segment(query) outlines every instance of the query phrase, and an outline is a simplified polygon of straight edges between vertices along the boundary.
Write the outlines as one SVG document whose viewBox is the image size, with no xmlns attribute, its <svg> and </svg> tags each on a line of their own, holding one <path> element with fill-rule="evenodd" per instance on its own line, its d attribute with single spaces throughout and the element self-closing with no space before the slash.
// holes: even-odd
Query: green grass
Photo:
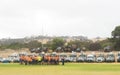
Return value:
<svg viewBox="0 0 120 75">
<path fill-rule="evenodd" d="M 26 65 L 12 64 L 2 64 L 1 62 L 0 67 L 0 75 L 120 75 L 120 64 L 108 63 L 65 63 L 65 64 L 63 67 L 60 63 L 60 65 L 30 65 L 24 66 Z"/>
</svg>

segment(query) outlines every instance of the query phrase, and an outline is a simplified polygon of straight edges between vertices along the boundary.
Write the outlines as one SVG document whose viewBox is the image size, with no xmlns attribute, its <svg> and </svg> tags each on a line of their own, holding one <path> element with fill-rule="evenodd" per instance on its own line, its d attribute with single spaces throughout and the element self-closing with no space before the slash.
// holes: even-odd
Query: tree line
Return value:
<svg viewBox="0 0 120 75">
<path fill-rule="evenodd" d="M 75 40 L 68 42 L 62 38 L 55 38 L 51 41 L 49 41 L 45 44 L 41 44 L 43 43 L 36 41 L 38 40 L 33 40 L 29 42 L 26 43 L 14 42 L 10 44 L 5 44 L 1 45 L 3 44 L 0 45 L 0 49 L 14 49 L 29 48 L 29 49 L 38 48 L 44 50 L 44 48 L 47 52 L 47 50 L 60 51 L 60 52 L 62 51 L 67 52 L 76 51 L 87 50 L 98 51 L 102 51 L 106 49 L 115 50 L 120 50 L 120 26 L 119 26 L 115 27 L 115 29 L 111 32 L 111 36 L 113 37 L 109 38 L 108 38 L 102 41 L 98 41 L 94 42 L 90 40 L 83 40 L 85 41 L 81 40 L 83 41 L 79 40 Z"/>
</svg>

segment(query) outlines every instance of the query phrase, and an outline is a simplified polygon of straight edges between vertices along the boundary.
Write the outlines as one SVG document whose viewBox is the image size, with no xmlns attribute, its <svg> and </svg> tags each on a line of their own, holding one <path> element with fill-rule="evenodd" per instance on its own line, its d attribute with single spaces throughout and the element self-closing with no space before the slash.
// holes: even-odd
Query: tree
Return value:
<svg viewBox="0 0 120 75">
<path fill-rule="evenodd" d="M 96 42 L 95 43 L 91 43 L 89 46 L 89 50 L 93 50 L 94 51 L 101 49 L 101 47 L 100 43 Z"/>
<path fill-rule="evenodd" d="M 102 49 L 104 49 L 106 47 L 110 46 L 110 48 L 113 48 L 113 43 L 112 43 L 110 38 L 108 38 L 106 39 L 98 42 L 101 44 Z"/>
<path fill-rule="evenodd" d="M 81 42 L 78 40 L 74 40 L 76 41 L 71 41 L 68 43 L 68 47 L 69 45 L 71 47 L 71 51 L 75 51 L 76 49 L 81 47 Z"/>
<path fill-rule="evenodd" d="M 10 45 L 4 45 L 5 48 L 10 49 L 18 49 L 25 48 L 24 44 L 17 42 L 13 42 L 15 43 L 11 43 Z"/>
<path fill-rule="evenodd" d="M 112 32 L 112 34 L 113 38 L 120 39 L 120 26 L 117 26 Z"/>
<path fill-rule="evenodd" d="M 65 41 L 61 38 L 54 38 L 52 42 L 52 49 L 55 50 L 58 48 L 56 47 L 63 47 L 65 43 Z"/>
<path fill-rule="evenodd" d="M 88 50 L 88 47 L 91 42 L 90 40 L 85 41 L 75 40 L 76 41 L 71 41 L 67 44 L 72 47 L 72 46 L 76 46 L 77 47 L 73 49 L 81 48 L 79 49 L 83 50 L 82 49 Z"/>
<path fill-rule="evenodd" d="M 35 41 L 30 41 L 29 43 L 25 44 L 27 48 L 37 48 L 42 46 L 41 42 Z"/>
<path fill-rule="evenodd" d="M 44 47 L 46 47 L 50 49 L 52 49 L 52 41 L 48 41 L 45 45 L 44 43 Z"/>
<path fill-rule="evenodd" d="M 115 50 L 119 50 L 120 48 L 120 26 L 117 26 L 112 32 L 111 34 L 112 36 L 111 40 L 113 44 L 113 46 Z"/>
</svg>

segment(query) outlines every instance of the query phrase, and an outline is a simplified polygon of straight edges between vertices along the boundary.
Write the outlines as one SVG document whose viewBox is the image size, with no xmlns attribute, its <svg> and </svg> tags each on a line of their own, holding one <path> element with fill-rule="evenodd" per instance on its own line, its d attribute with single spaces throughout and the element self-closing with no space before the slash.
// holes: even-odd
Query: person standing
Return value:
<svg viewBox="0 0 120 75">
<path fill-rule="evenodd" d="M 62 65 L 64 65 L 64 56 L 62 59 Z"/>
</svg>

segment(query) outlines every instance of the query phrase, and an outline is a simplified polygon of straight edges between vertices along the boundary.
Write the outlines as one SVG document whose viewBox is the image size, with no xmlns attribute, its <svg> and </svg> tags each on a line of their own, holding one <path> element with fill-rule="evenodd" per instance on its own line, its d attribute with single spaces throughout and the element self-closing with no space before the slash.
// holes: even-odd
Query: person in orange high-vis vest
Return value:
<svg viewBox="0 0 120 75">
<path fill-rule="evenodd" d="M 37 64 L 37 56 L 33 56 L 33 64 Z"/>
<path fill-rule="evenodd" d="M 51 57 L 52 56 L 48 55 L 48 64 L 52 63 L 51 62 Z"/>
<path fill-rule="evenodd" d="M 57 54 L 55 57 L 55 64 L 59 64 L 59 56 Z"/>
<path fill-rule="evenodd" d="M 52 56 L 52 58 L 51 63 L 54 64 L 55 64 L 55 56 Z"/>
<path fill-rule="evenodd" d="M 35 64 L 35 56 L 31 56 L 32 62 L 32 64 Z"/>
<path fill-rule="evenodd" d="M 24 61 L 26 66 L 28 63 L 27 58 L 28 60 L 28 56 L 24 56 Z"/>
<path fill-rule="evenodd" d="M 31 64 L 32 60 L 30 56 L 28 56 L 27 59 L 28 63 Z"/>
<path fill-rule="evenodd" d="M 43 64 L 47 64 L 47 55 L 44 55 Z"/>
<path fill-rule="evenodd" d="M 20 64 L 23 64 L 24 60 L 24 56 L 22 54 L 20 57 Z"/>
</svg>

